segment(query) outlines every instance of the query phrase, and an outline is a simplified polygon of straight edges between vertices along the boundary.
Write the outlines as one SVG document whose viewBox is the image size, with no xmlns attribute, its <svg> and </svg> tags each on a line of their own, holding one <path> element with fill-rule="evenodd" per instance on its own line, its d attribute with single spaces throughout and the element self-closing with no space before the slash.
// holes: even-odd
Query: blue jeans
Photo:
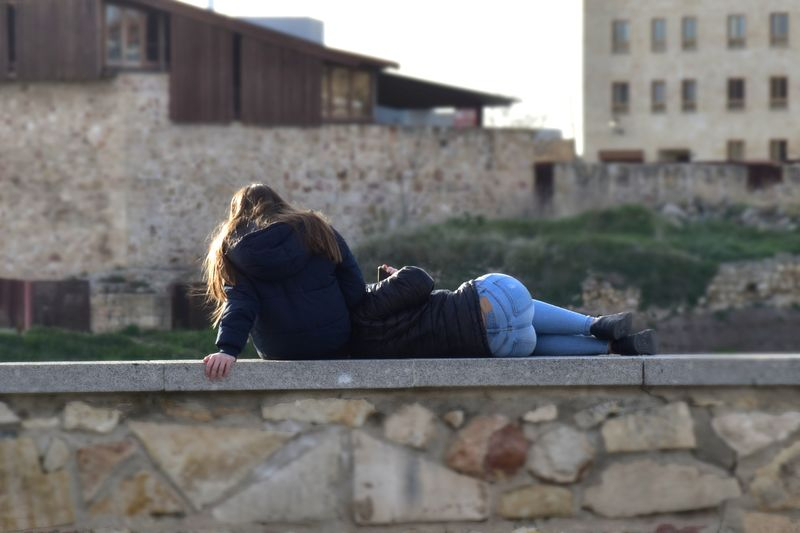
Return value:
<svg viewBox="0 0 800 533">
<path fill-rule="evenodd" d="M 591 336 L 588 332 L 594 318 L 530 298 L 530 292 L 516 279 L 505 274 L 491 273 L 482 276 L 474 280 L 484 318 L 491 354 L 496 357 L 524 357 L 534 355 L 593 355 L 607 353 L 608 343 Z"/>
</svg>

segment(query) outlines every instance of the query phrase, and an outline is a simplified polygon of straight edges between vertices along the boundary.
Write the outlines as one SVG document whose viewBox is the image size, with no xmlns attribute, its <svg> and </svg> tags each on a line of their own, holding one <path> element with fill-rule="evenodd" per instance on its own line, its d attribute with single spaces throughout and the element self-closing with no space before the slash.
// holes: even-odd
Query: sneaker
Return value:
<svg viewBox="0 0 800 533">
<path fill-rule="evenodd" d="M 614 340 L 621 339 L 629 335 L 632 327 L 633 314 L 629 311 L 615 314 L 598 317 L 596 321 L 590 326 L 590 334 L 599 339 L 604 340 Z"/>
<path fill-rule="evenodd" d="M 657 351 L 657 343 L 656 332 L 651 329 L 647 329 L 610 342 L 610 353 L 625 355 L 654 355 Z"/>
</svg>

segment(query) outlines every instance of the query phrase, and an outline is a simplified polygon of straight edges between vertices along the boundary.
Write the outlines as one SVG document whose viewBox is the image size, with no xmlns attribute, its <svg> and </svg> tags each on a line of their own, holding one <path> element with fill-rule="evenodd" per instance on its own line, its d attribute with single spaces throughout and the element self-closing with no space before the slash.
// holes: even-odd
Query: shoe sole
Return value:
<svg viewBox="0 0 800 533">
<path fill-rule="evenodd" d="M 613 332 L 613 340 L 617 340 L 629 335 L 631 331 L 632 327 L 633 317 L 633 313 L 629 312 L 625 312 L 623 318 L 614 325 Z"/>
<path fill-rule="evenodd" d="M 638 355 L 655 355 L 657 351 L 657 340 L 655 331 L 651 329 L 647 329 L 638 333 L 633 336 L 634 343 L 634 347 Z"/>
</svg>

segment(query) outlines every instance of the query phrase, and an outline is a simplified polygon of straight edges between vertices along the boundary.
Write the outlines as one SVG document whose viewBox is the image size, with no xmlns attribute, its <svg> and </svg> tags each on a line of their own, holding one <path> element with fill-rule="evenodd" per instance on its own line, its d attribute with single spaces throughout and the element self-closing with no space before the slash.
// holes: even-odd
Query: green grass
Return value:
<svg viewBox="0 0 800 533">
<path fill-rule="evenodd" d="M 0 332 L 0 362 L 39 361 L 76 361 L 85 360 L 106 361 L 123 360 L 194 359 L 201 360 L 206 354 L 215 352 L 215 331 L 211 330 L 142 331 L 132 327 L 116 333 L 93 334 L 49 328 L 35 327 L 21 335 L 13 332 Z M 248 345 L 240 358 L 250 358 L 257 357 L 252 346 Z"/>
<path fill-rule="evenodd" d="M 695 304 L 716 272 L 721 262 L 769 257 L 779 253 L 800 253 L 800 233 L 769 231 L 746 227 L 727 219 L 693 223 L 677 226 L 650 210 L 636 206 L 623 206 L 612 210 L 592 212 L 560 220 L 486 220 L 474 217 L 455 219 L 445 223 L 372 239 L 358 248 L 356 254 L 364 272 L 372 276 L 375 266 L 385 262 L 395 266 L 416 265 L 424 268 L 437 278 L 437 287 L 453 289 L 464 281 L 490 271 L 503 272 L 515 276 L 525 283 L 535 297 L 560 305 L 580 304 L 581 283 L 589 273 L 594 273 L 621 286 L 635 286 L 642 290 L 642 307 L 656 306 L 666 308 Z"/>
</svg>

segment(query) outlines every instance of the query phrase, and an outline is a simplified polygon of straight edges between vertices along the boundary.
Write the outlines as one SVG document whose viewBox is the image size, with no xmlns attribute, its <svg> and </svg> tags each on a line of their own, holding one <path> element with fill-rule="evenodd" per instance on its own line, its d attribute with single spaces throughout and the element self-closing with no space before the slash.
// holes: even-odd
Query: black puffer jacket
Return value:
<svg viewBox="0 0 800 533">
<path fill-rule="evenodd" d="M 353 357 L 443 357 L 448 356 L 485 357 L 491 354 L 481 315 L 478 296 L 472 281 L 465 282 L 455 291 L 433 290 L 434 280 L 423 270 L 416 267 L 405 267 L 385 280 L 367 286 L 367 293 L 351 313 L 352 333 L 348 351 Z"/>
</svg>

